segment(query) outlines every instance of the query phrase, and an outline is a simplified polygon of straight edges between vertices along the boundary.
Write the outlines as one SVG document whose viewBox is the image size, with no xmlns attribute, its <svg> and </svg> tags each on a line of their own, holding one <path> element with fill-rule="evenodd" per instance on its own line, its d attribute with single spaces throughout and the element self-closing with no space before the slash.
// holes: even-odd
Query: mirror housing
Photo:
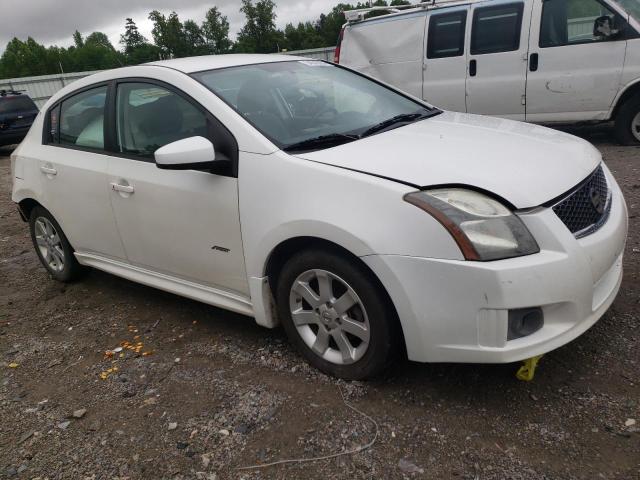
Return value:
<svg viewBox="0 0 640 480">
<path fill-rule="evenodd" d="M 154 156 L 157 167 L 162 169 L 179 170 L 196 170 L 213 171 L 217 172 L 226 169 L 230 165 L 230 161 L 225 158 L 217 158 L 215 150 L 211 141 L 201 136 L 195 136 L 173 142 L 162 147 L 155 151 Z"/>
</svg>

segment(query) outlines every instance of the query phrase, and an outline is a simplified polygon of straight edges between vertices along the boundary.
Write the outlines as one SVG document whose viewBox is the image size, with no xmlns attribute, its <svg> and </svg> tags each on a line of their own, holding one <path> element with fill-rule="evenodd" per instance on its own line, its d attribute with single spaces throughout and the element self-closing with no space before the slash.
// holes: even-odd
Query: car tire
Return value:
<svg viewBox="0 0 640 480">
<path fill-rule="evenodd" d="M 36 205 L 31 212 L 29 220 L 31 238 L 38 257 L 45 268 L 52 277 L 61 282 L 69 282 L 79 279 L 86 269 L 80 265 L 75 257 L 73 250 L 60 226 L 51 213 L 42 207 Z"/>
<path fill-rule="evenodd" d="M 298 253 L 288 260 L 281 270 L 277 280 L 276 301 L 279 315 L 290 342 L 296 347 L 309 363 L 326 374 L 349 380 L 360 380 L 375 377 L 384 371 L 394 360 L 399 349 L 399 323 L 394 309 L 383 287 L 365 266 L 339 253 L 315 249 Z"/>
<path fill-rule="evenodd" d="M 615 119 L 615 135 L 618 142 L 623 145 L 636 145 L 640 144 L 640 93 L 628 99 L 620 108 Z"/>
</svg>

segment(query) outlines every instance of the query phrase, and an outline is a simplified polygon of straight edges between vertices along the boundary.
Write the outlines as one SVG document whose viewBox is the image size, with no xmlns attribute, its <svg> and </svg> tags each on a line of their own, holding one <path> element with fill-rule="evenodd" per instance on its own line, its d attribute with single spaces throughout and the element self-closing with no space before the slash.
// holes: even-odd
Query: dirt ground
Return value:
<svg viewBox="0 0 640 480">
<path fill-rule="evenodd" d="M 624 190 L 630 213 L 630 232 L 625 258 L 625 277 L 619 296 L 607 314 L 585 335 L 543 358 L 533 383 L 515 380 L 516 365 L 489 366 L 400 364 L 382 380 L 350 383 L 333 380 L 309 368 L 289 346 L 281 330 L 266 331 L 247 318 L 94 271 L 79 283 L 64 285 L 52 281 L 39 264 L 24 224 L 10 199 L 9 149 L 0 150 L 0 478 L 51 479 L 266 479 L 385 479 L 408 478 L 443 479 L 640 479 L 640 417 L 640 222 L 640 148 L 615 146 L 606 130 L 582 129 L 576 132 L 596 144 Z M 361 452 L 310 463 L 294 463 L 253 470 L 237 468 L 280 460 L 328 455 L 371 443 L 372 447 Z M 124 343 L 125 349 L 110 356 L 104 354 Z M 346 401 L 367 416 L 350 409 L 342 399 Z"/>
</svg>

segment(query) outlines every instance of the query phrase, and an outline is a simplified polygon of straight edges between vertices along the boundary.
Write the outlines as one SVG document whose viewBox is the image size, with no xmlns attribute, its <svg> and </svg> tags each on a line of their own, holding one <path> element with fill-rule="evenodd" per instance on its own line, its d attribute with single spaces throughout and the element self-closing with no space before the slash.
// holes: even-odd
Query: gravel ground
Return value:
<svg viewBox="0 0 640 480">
<path fill-rule="evenodd" d="M 218 479 L 291 478 L 560 479 L 640 479 L 640 399 L 639 284 L 640 262 L 640 148 L 615 146 L 606 130 L 582 129 L 574 131 L 596 143 L 623 188 L 630 210 L 630 232 L 625 259 L 625 279 L 616 302 L 598 324 L 579 339 L 543 357 L 534 382 L 524 383 L 514 379 L 517 366 L 441 365 L 401 364 L 379 381 L 346 383 L 329 378 L 308 367 L 286 342 L 283 332 L 261 329 L 250 319 L 94 271 L 81 282 L 65 286 L 50 280 L 38 262 L 29 239 L 27 225 L 21 221 L 10 199 L 9 149 L 0 152 L 0 478 L 57 479 Z M 368 450 L 312 463 L 285 464 L 256 470 L 238 470 L 243 466 L 267 463 L 281 459 L 328 455 L 367 444 L 376 439 Z M 123 344 L 123 351 L 107 354 Z"/>
</svg>

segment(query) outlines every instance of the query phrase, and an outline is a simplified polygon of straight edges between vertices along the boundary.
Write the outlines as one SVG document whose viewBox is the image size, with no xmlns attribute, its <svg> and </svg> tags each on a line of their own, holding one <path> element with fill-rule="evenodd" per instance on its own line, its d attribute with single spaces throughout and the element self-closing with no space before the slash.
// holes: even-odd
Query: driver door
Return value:
<svg viewBox="0 0 640 480">
<path fill-rule="evenodd" d="M 237 156 L 237 146 L 230 133 L 202 107 L 181 92 L 161 83 L 122 80 L 117 83 L 116 98 L 116 145 L 119 152 L 110 157 L 107 174 L 111 189 L 111 203 L 128 262 L 136 267 L 201 285 L 219 288 L 231 293 L 247 295 L 248 291 L 240 229 L 238 202 L 238 183 L 235 174 L 224 175 L 192 170 L 164 170 L 156 166 L 153 154 L 158 148 L 181 139 L 197 136 L 206 137 L 213 142 L 217 155 Z M 231 143 L 234 151 L 228 148 Z"/>
<path fill-rule="evenodd" d="M 535 4 L 530 39 L 526 99 L 526 120 L 531 122 L 597 120 L 604 119 L 618 91 L 624 63 L 626 44 L 624 32 L 626 23 L 624 19 L 599 0 L 537 0 Z M 622 32 L 617 36 L 610 39 L 594 36 L 594 24 L 597 18 L 607 15 Z"/>
</svg>

